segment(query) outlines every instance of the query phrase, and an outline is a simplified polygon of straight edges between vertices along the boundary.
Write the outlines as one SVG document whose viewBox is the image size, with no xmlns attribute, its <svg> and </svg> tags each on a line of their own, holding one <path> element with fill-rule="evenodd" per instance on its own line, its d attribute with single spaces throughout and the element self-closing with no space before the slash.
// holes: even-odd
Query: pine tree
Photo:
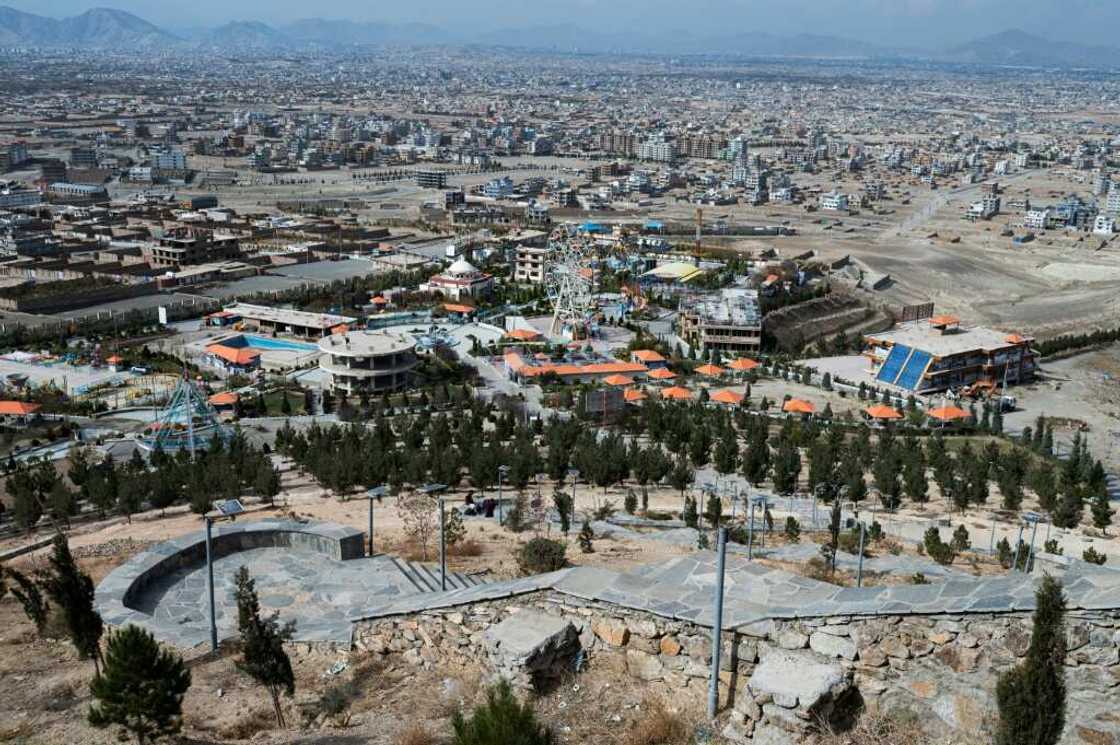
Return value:
<svg viewBox="0 0 1120 745">
<path fill-rule="evenodd" d="M 1107 528 L 1112 522 L 1112 517 L 1115 511 L 1111 508 L 1109 497 L 1107 491 L 1098 491 L 1091 504 L 1091 514 L 1094 527 L 1102 531 L 1102 534 L 1106 534 Z"/>
<path fill-rule="evenodd" d="M 238 666 L 251 677 L 267 689 L 271 697 L 278 726 L 284 727 L 285 723 L 280 701 L 280 693 L 294 694 L 295 684 L 291 662 L 282 645 L 294 634 L 294 622 L 280 626 L 275 615 L 267 618 L 261 618 L 258 597 L 255 588 L 255 582 L 250 576 L 246 567 L 242 566 L 238 571 L 235 578 L 236 585 L 235 596 L 238 608 L 238 625 L 242 646 L 242 657 Z"/>
<path fill-rule="evenodd" d="M 594 553 L 594 547 L 592 542 L 594 538 L 594 533 L 588 520 L 584 518 L 578 537 L 579 544 L 583 553 Z"/>
<path fill-rule="evenodd" d="M 722 519 L 722 503 L 719 497 L 714 494 L 710 494 L 707 500 L 704 513 L 705 520 L 710 524 L 713 529 L 718 527 Z"/>
<path fill-rule="evenodd" d="M 550 728 L 539 723 L 530 704 L 520 704 L 514 696 L 508 682 L 503 679 L 487 691 L 487 702 L 475 708 L 469 719 L 464 718 L 462 712 L 456 711 L 452 718 L 453 745 L 552 745 L 554 738 Z"/>
<path fill-rule="evenodd" d="M 788 516 L 786 519 L 784 533 L 788 541 L 792 543 L 798 543 L 800 540 L 801 529 L 798 520 L 793 516 Z"/>
<path fill-rule="evenodd" d="M 1061 736 L 1065 723 L 1066 693 L 1064 665 L 1066 655 L 1065 600 L 1060 582 L 1047 574 L 1037 591 L 1031 641 L 1026 657 L 1021 664 L 1001 676 L 996 687 L 999 722 L 995 736 L 995 745 L 1055 745 Z"/>
<path fill-rule="evenodd" d="M 94 702 L 89 711 L 89 722 L 96 727 L 119 726 L 124 733 L 132 735 L 140 745 L 178 733 L 181 727 L 183 698 L 191 683 L 191 674 L 178 655 L 161 647 L 151 634 L 137 626 L 129 625 L 110 635 L 106 648 L 103 673 L 94 678 L 90 686 Z"/>
<path fill-rule="evenodd" d="M 563 534 L 567 535 L 571 528 L 572 498 L 568 493 L 558 490 L 553 492 L 553 503 L 559 517 L 561 530 Z"/>
<path fill-rule="evenodd" d="M 624 498 L 624 509 L 626 513 L 632 515 L 637 511 L 638 505 L 638 501 L 637 496 L 632 489 L 628 489 Z"/>
<path fill-rule="evenodd" d="M 4 569 L 3 571 L 15 582 L 15 586 L 10 588 L 10 592 L 20 603 L 27 617 L 35 625 L 37 633 L 42 637 L 49 617 L 49 604 L 39 584 L 19 571 L 12 569 Z"/>
<path fill-rule="evenodd" d="M 261 500 L 267 504 L 271 504 L 280 490 L 281 483 L 279 473 L 267 457 L 261 457 L 254 478 L 254 487 Z"/>
<path fill-rule="evenodd" d="M 695 499 L 690 496 L 685 498 L 682 514 L 682 519 L 687 527 L 696 528 L 699 521 L 699 516 Z"/>
<path fill-rule="evenodd" d="M 95 671 L 99 672 L 100 642 L 103 630 L 103 621 L 94 607 L 94 586 L 90 577 L 78 568 L 69 549 L 66 537 L 60 533 L 54 538 L 50 563 L 50 572 L 43 583 L 43 588 L 55 606 L 61 609 L 70 638 L 81 659 L 93 659 L 95 666 Z"/>
<path fill-rule="evenodd" d="M 466 535 L 466 528 L 462 514 L 458 509 L 452 508 L 448 510 L 445 520 L 444 531 L 444 539 L 447 547 L 452 547 L 457 545 L 462 542 Z"/>
</svg>

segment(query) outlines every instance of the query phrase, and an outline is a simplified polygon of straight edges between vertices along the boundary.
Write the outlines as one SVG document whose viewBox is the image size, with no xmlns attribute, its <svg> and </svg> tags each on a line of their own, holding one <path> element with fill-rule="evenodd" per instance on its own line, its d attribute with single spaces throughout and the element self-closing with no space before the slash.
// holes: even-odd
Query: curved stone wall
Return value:
<svg viewBox="0 0 1120 745">
<path fill-rule="evenodd" d="M 269 547 L 274 548 L 290 547 L 296 550 L 316 552 L 337 561 L 364 557 L 364 532 L 333 523 L 311 521 L 303 522 L 286 519 L 266 519 L 217 523 L 213 526 L 211 550 L 215 559 L 246 550 Z M 151 626 L 151 616 L 135 608 L 135 601 L 144 590 L 160 578 L 184 568 L 204 564 L 206 554 L 205 529 L 158 544 L 139 554 L 109 574 L 98 586 L 95 599 L 98 610 L 106 623 L 113 625 L 135 623 Z"/>
</svg>

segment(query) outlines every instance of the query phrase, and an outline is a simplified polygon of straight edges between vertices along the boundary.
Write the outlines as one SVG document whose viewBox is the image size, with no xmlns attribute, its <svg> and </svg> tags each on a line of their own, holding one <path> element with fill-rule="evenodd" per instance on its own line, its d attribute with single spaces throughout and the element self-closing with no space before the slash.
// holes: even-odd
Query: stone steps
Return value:
<svg viewBox="0 0 1120 745">
<path fill-rule="evenodd" d="M 438 566 L 432 566 L 417 562 L 403 560 L 391 557 L 392 561 L 397 568 L 413 585 L 421 593 L 441 592 L 440 572 Z M 461 590 L 489 583 L 489 581 L 477 575 L 472 575 L 448 571 L 446 579 L 446 585 L 447 591 Z"/>
</svg>

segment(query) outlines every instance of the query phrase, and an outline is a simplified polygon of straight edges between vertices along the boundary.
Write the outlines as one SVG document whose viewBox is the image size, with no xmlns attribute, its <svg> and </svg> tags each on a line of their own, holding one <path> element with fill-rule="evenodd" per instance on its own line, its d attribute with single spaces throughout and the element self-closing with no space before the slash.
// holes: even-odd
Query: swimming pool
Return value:
<svg viewBox="0 0 1120 745">
<path fill-rule="evenodd" d="M 249 334 L 242 335 L 228 338 L 221 341 L 221 345 L 236 348 L 249 347 L 262 350 L 302 352 L 301 353 L 313 352 L 318 349 L 317 345 Z"/>
</svg>

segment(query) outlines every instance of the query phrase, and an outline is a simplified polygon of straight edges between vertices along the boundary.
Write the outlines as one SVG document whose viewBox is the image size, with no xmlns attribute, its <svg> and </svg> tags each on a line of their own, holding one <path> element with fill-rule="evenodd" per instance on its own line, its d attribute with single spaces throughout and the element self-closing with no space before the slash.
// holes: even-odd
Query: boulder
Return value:
<svg viewBox="0 0 1120 745">
<path fill-rule="evenodd" d="M 483 642 L 495 671 L 520 687 L 530 687 L 538 691 L 574 667 L 574 661 L 581 648 L 577 631 L 572 623 L 560 618 L 531 611 L 522 611 L 491 627 L 483 634 Z"/>
<path fill-rule="evenodd" d="M 837 657 L 849 660 L 854 660 L 857 652 L 855 645 L 850 639 L 822 632 L 817 632 L 810 635 L 809 645 L 812 650 L 827 657 Z"/>
<path fill-rule="evenodd" d="M 662 679 L 664 675 L 664 667 L 659 658 L 655 655 L 629 648 L 626 652 L 627 669 L 629 674 L 644 681 L 654 681 Z"/>
<path fill-rule="evenodd" d="M 751 741 L 752 745 L 797 745 L 799 737 L 781 728 L 764 722 L 755 728 L 753 739 Z"/>
<path fill-rule="evenodd" d="M 786 702 L 793 698 L 799 708 L 810 711 L 822 704 L 831 701 L 847 690 L 851 684 L 850 675 L 837 663 L 825 660 L 811 653 L 796 651 L 773 650 L 764 657 L 754 670 L 748 682 L 750 689 L 755 695 L 766 694 L 773 696 L 774 700 Z"/>
<path fill-rule="evenodd" d="M 609 619 L 594 623 L 592 629 L 595 635 L 605 643 L 611 646 L 620 647 L 625 646 L 629 639 L 629 629 L 621 620 Z"/>
</svg>

